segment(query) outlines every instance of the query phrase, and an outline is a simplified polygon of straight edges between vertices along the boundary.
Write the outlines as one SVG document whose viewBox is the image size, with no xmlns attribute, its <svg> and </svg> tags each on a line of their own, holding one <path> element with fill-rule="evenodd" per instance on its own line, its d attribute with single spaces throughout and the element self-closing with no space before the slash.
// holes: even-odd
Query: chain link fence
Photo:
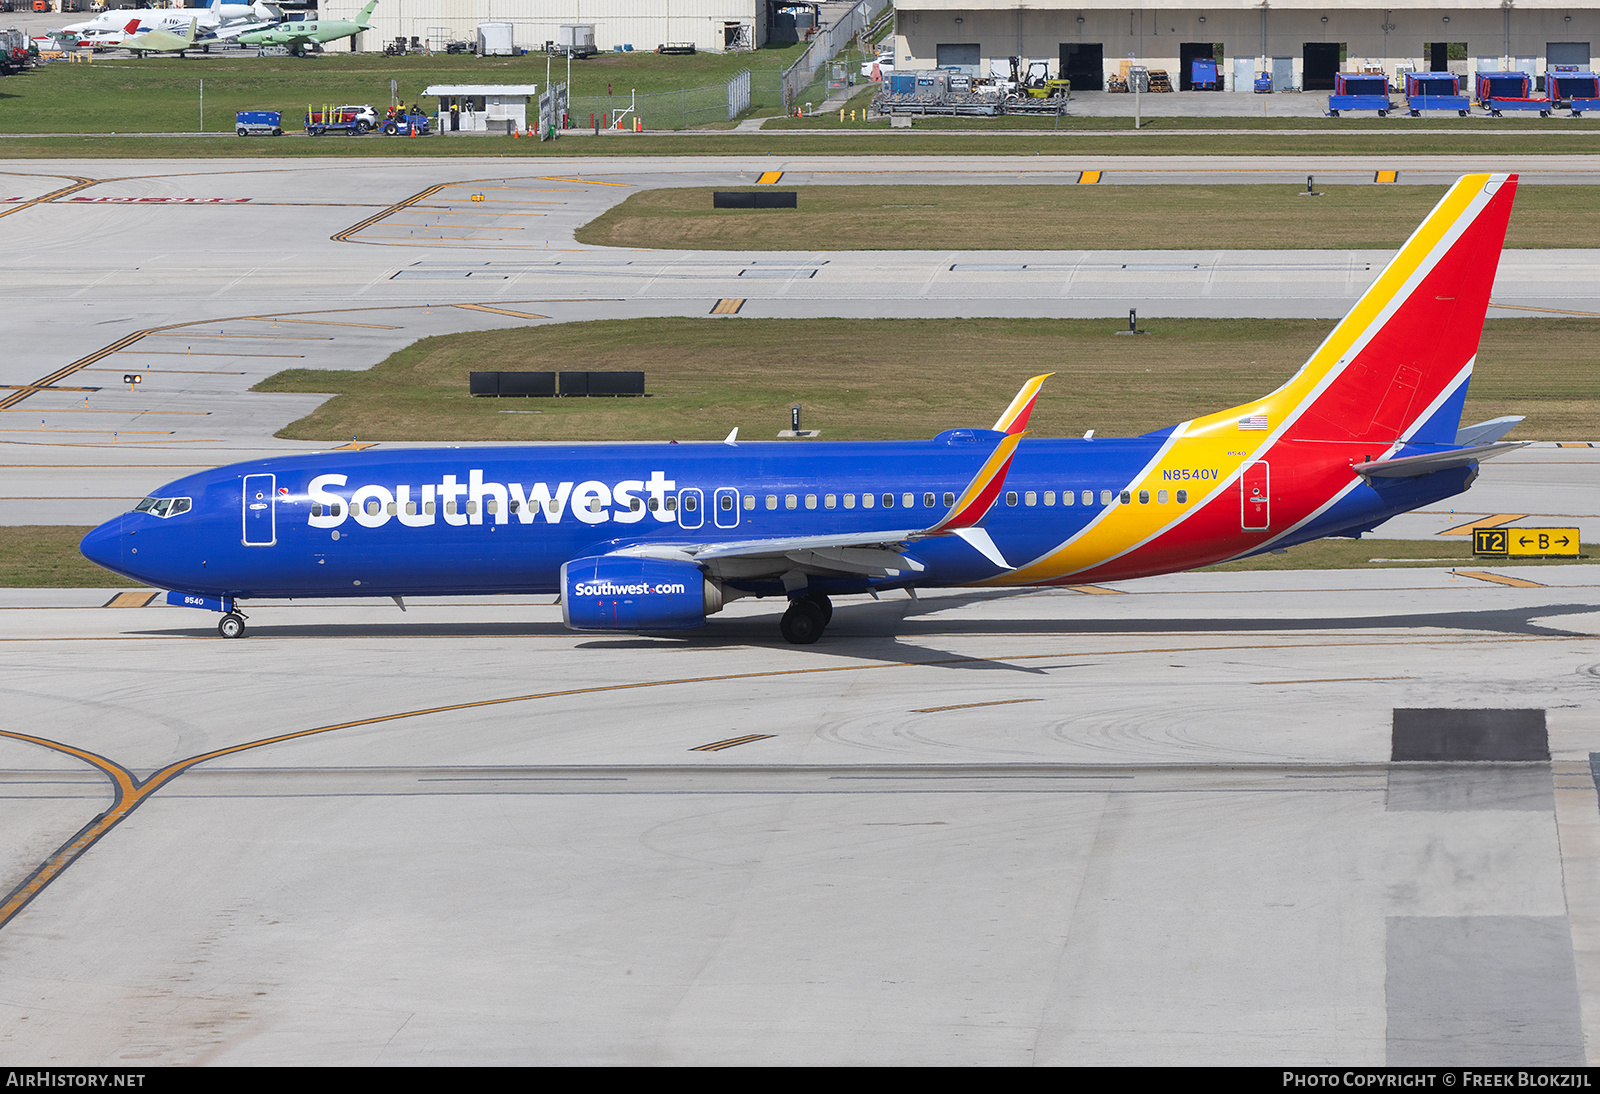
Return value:
<svg viewBox="0 0 1600 1094">
<path fill-rule="evenodd" d="M 646 130 L 675 130 L 733 121 L 737 116 L 750 110 L 781 107 L 782 70 L 774 68 L 743 70 L 724 83 L 670 92 L 639 94 L 627 93 L 608 96 L 572 96 L 569 102 L 567 128 L 611 128 L 620 123 L 630 130 L 636 117 Z"/>
<path fill-rule="evenodd" d="M 814 35 L 807 49 L 795 63 L 784 72 L 781 91 L 782 105 L 787 113 L 806 101 L 818 103 L 826 97 L 825 82 L 827 64 L 865 30 L 889 4 L 891 0 L 860 0 L 849 12 Z"/>
</svg>

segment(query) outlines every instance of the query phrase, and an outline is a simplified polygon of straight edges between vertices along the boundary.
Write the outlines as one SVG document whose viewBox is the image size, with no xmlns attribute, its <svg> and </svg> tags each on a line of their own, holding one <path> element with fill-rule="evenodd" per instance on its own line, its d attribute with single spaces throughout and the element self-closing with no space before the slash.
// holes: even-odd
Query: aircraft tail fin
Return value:
<svg viewBox="0 0 1600 1094">
<path fill-rule="evenodd" d="M 370 27 L 371 17 L 375 8 L 377 0 L 371 0 L 359 11 L 356 22 L 365 29 Z"/>
<path fill-rule="evenodd" d="M 1382 447 L 1405 442 L 1454 444 L 1518 180 L 1515 174 L 1480 174 L 1462 177 L 1448 191 L 1361 298 L 1289 382 L 1265 398 L 1209 417 L 1206 424 L 1285 435 L 1291 439 L 1369 442 Z"/>
</svg>

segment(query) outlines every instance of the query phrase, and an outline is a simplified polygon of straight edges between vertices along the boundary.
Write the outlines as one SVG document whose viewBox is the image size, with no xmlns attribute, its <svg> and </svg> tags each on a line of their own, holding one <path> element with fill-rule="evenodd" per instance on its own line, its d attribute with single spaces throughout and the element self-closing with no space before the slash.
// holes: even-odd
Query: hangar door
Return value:
<svg viewBox="0 0 1600 1094">
<path fill-rule="evenodd" d="M 1070 82 L 1073 91 L 1099 91 L 1104 89 L 1103 43 L 1061 43 L 1058 72 Z"/>
<path fill-rule="evenodd" d="M 936 44 L 936 67 L 940 69 L 956 69 L 972 76 L 979 76 L 980 54 L 980 45 L 976 43 L 962 43 L 958 44 Z"/>
<path fill-rule="evenodd" d="M 1581 70 L 1588 70 L 1591 56 L 1589 42 L 1548 42 L 1546 48 L 1546 58 L 1548 67 L 1563 66 L 1574 66 Z"/>
<path fill-rule="evenodd" d="M 1209 58 L 1219 62 L 1218 70 L 1219 80 L 1215 90 L 1223 90 L 1224 82 L 1221 78 L 1224 72 L 1222 65 L 1224 58 L 1224 51 L 1221 44 L 1205 43 L 1179 43 L 1179 91 L 1195 90 L 1192 62 L 1197 59 Z"/>
<path fill-rule="evenodd" d="M 1345 43 L 1303 43 L 1303 91 L 1333 90 L 1335 86 L 1334 76 L 1339 72 L 1345 50 Z"/>
</svg>

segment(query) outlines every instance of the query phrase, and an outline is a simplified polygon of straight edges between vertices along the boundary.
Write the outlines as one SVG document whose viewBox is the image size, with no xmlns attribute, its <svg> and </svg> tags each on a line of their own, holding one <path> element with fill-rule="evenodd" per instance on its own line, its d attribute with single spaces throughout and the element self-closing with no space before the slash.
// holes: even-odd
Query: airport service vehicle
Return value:
<svg viewBox="0 0 1600 1094">
<path fill-rule="evenodd" d="M 319 136 L 329 132 L 338 132 L 353 136 L 361 136 L 377 126 L 377 113 L 371 105 L 347 105 L 341 107 L 307 111 L 305 130 L 310 136 Z"/>
<path fill-rule="evenodd" d="M 1423 110 L 1455 110 L 1461 118 L 1467 116 L 1471 103 L 1466 95 L 1461 94 L 1460 77 L 1446 72 L 1409 72 L 1404 75 L 1404 87 L 1409 116 L 1420 117 Z"/>
<path fill-rule="evenodd" d="M 1342 111 L 1359 110 L 1375 110 L 1380 117 L 1386 117 L 1391 107 L 1387 77 L 1382 75 L 1337 73 L 1335 77 L 1335 91 L 1329 98 L 1328 116 L 1339 117 Z"/>
<path fill-rule="evenodd" d="M 240 137 L 251 135 L 259 135 L 282 136 L 281 111 L 237 111 L 236 116 L 236 134 Z"/>
<path fill-rule="evenodd" d="M 929 440 L 873 443 L 763 442 L 651 443 L 345 451 L 257 460 L 181 477 L 84 537 L 82 554 L 119 574 L 171 591 L 167 602 L 220 611 L 223 637 L 244 634 L 243 601 L 278 598 L 405 596 L 559 592 L 566 624 L 579 631 L 669 631 L 697 627 L 738 596 L 783 598 L 782 634 L 793 643 L 813 643 L 828 625 L 834 595 L 926 587 L 1070 585 L 1180 571 L 1330 536 L 1356 537 L 1397 514 L 1464 492 L 1484 459 L 1519 445 L 1499 441 L 1517 418 L 1460 428 L 1460 418 L 1518 177 L 1482 174 L 1459 179 L 1295 376 L 1262 398 L 1132 438 L 1047 439 L 1027 436 L 1026 426 L 1045 376 L 1029 379 L 991 429 L 951 429 Z"/>
<path fill-rule="evenodd" d="M 397 136 L 430 135 L 430 120 L 426 114 L 406 112 L 384 120 L 380 128 L 385 135 Z"/>
</svg>

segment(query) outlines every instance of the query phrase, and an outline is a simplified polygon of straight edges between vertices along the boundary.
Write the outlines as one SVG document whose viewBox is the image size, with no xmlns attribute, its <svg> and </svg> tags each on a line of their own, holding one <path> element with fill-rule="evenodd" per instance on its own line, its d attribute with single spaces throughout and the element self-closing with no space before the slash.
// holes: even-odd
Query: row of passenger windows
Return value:
<svg viewBox="0 0 1600 1094">
<path fill-rule="evenodd" d="M 823 509 L 851 509 L 895 508 L 917 508 L 920 496 L 911 492 L 885 494 L 860 494 L 827 494 L 819 498 Z M 1043 491 L 1007 492 L 1003 501 L 1007 507 L 1057 506 L 1057 491 Z M 1059 504 L 1065 507 L 1095 505 L 1095 491 L 1065 491 L 1059 494 Z M 781 506 L 789 510 L 818 508 L 819 494 L 800 495 L 781 495 Z M 948 508 L 956 503 L 954 492 L 928 492 L 920 494 L 921 507 L 931 509 L 939 505 Z M 476 515 L 479 503 L 470 500 L 464 503 L 445 502 L 444 513 Z M 435 515 L 437 503 L 409 501 L 406 505 L 406 515 Z M 139 511 L 156 511 L 156 515 L 167 516 L 167 500 L 147 499 L 138 506 Z M 341 516 L 342 508 L 338 503 L 326 507 L 313 503 L 313 516 Z M 384 507 L 375 498 L 365 502 L 365 513 L 376 517 Z M 780 506 L 780 494 L 767 494 L 764 498 L 764 509 L 777 510 Z M 754 512 L 758 507 L 758 496 L 747 494 L 743 496 L 743 509 Z M 721 494 L 718 499 L 721 510 L 731 512 L 734 503 L 732 494 Z M 1118 495 L 1111 490 L 1099 491 L 1099 505 L 1110 505 Z M 699 506 L 695 494 L 683 496 L 684 509 L 692 513 Z M 182 512 L 189 508 L 189 499 L 173 499 L 171 513 Z M 484 501 L 484 512 L 491 515 L 499 512 L 496 498 Z M 668 495 L 664 500 L 664 511 L 675 512 L 679 499 Z M 1154 492 L 1156 504 L 1169 504 L 1169 492 L 1164 489 Z M 1179 505 L 1188 504 L 1188 490 L 1176 490 L 1173 499 Z M 1149 504 L 1152 499 L 1150 490 L 1139 490 L 1138 503 Z M 590 512 L 603 512 L 602 502 L 597 497 L 589 502 Z M 1122 491 L 1119 500 L 1124 504 L 1132 504 L 1132 491 Z M 638 511 L 646 504 L 632 497 L 630 511 Z M 516 514 L 520 507 L 518 500 L 509 501 L 508 512 Z M 389 516 L 397 514 L 397 503 L 389 502 L 386 507 Z M 648 499 L 649 511 L 658 511 L 658 499 Z M 553 501 L 549 507 L 553 515 L 559 508 Z"/>
</svg>

